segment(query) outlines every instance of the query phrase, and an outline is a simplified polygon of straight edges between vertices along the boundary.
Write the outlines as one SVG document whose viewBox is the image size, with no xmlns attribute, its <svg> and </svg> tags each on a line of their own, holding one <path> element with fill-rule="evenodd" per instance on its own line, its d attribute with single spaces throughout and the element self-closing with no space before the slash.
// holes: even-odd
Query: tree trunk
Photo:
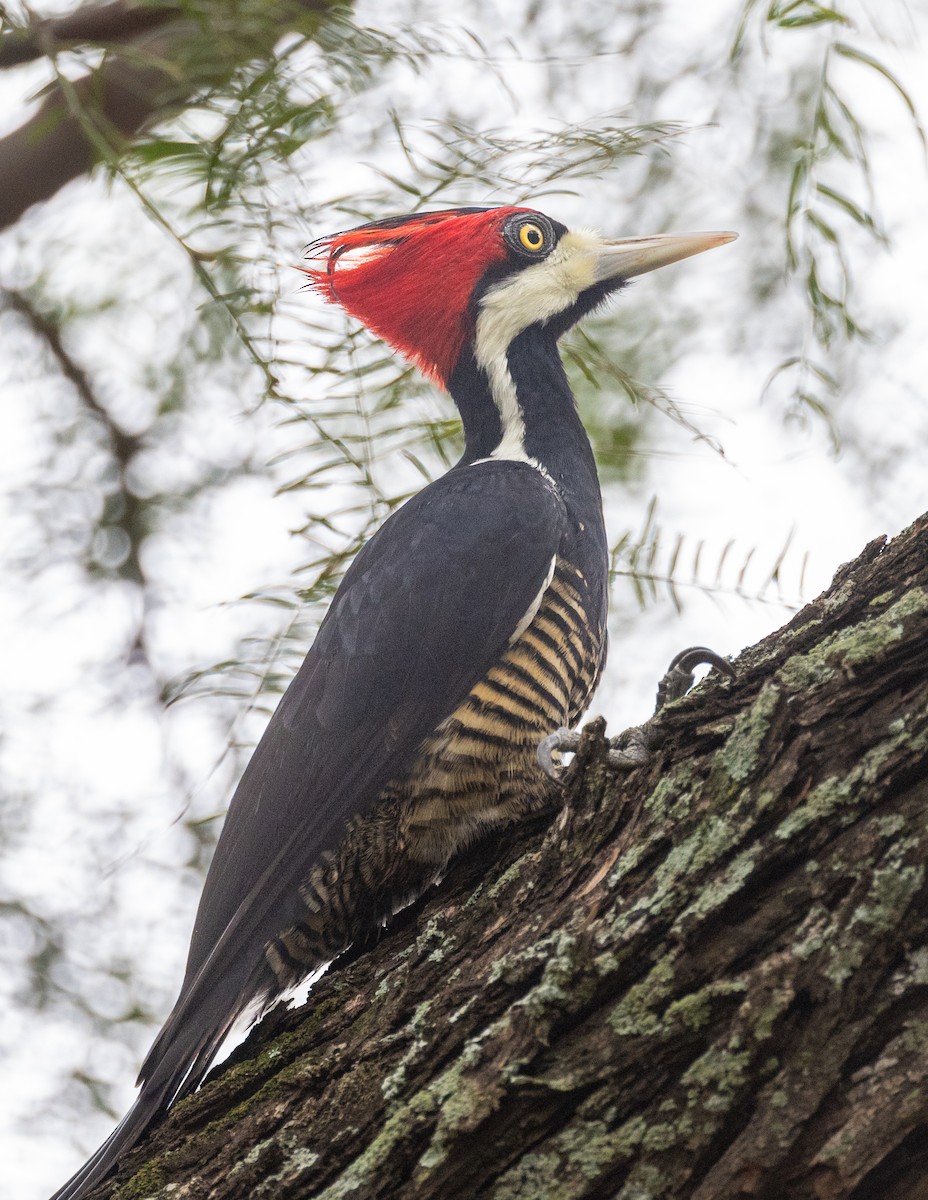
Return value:
<svg viewBox="0 0 928 1200">
<path fill-rule="evenodd" d="M 927 516 L 888 545 L 880 538 L 838 573 L 830 590 L 740 659 L 734 685 L 710 681 L 664 713 L 665 744 L 649 767 L 621 777 L 607 769 L 601 722 L 591 726 L 566 782 L 563 808 L 552 819 L 482 846 L 455 865 L 442 885 L 397 920 L 376 946 L 343 961 L 318 982 L 305 1009 L 272 1016 L 198 1094 L 181 1103 L 98 1196 L 247 1199 L 492 1197 L 496 1200 L 790 1198 L 816 1200 L 917 1200 L 928 1196 L 928 520 Z"/>
</svg>

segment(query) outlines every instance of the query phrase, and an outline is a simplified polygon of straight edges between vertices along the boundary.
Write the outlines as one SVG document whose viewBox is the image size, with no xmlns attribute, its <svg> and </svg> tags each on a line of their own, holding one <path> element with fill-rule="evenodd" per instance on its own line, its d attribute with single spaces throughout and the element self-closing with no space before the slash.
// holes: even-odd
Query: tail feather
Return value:
<svg viewBox="0 0 928 1200">
<path fill-rule="evenodd" d="M 164 1093 L 155 1093 L 145 1090 L 137 1099 L 129 1111 L 111 1135 L 77 1173 L 55 1193 L 51 1200 L 79 1200 L 107 1175 L 122 1156 L 134 1147 L 164 1107 Z"/>
<path fill-rule="evenodd" d="M 207 1033 L 194 1040 L 190 1037 L 174 1042 L 143 1084 L 138 1098 L 111 1135 L 80 1170 L 52 1196 L 50 1200 L 80 1200 L 115 1167 L 118 1161 L 138 1144 L 150 1126 L 166 1112 L 176 1100 L 192 1092 L 204 1078 L 215 1055 L 234 1021 L 234 1017 L 220 1022 Z"/>
<path fill-rule="evenodd" d="M 219 1049 L 240 1015 L 254 1004 L 258 1005 L 250 1015 L 255 1017 L 273 994 L 273 976 L 263 956 L 255 967 L 242 958 L 229 964 L 214 962 L 226 944 L 222 939 L 214 952 L 192 980 L 186 980 L 175 1007 L 156 1039 L 140 1071 L 140 1095 L 111 1136 L 83 1166 L 50 1200 L 82 1200 L 142 1138 L 148 1128 L 178 1100 L 191 1093 L 201 1083 Z"/>
</svg>

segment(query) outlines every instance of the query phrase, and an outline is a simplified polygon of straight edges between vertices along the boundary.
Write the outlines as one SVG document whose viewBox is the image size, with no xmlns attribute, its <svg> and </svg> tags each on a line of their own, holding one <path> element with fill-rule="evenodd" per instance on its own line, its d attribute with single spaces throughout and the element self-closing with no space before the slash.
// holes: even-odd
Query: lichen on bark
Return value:
<svg viewBox="0 0 928 1200">
<path fill-rule="evenodd" d="M 274 1014 L 198 1093 L 181 1104 L 96 1194 L 129 1198 L 413 1198 L 486 1197 L 494 1200 L 806 1198 L 810 1200 L 911 1200 L 928 1195 L 928 531 L 924 518 L 889 544 L 877 541 L 838 573 L 832 589 L 739 659 L 735 684 L 705 683 L 663 714 L 664 746 L 648 767 L 620 777 L 607 768 L 601 722 L 591 726 L 566 782 L 562 807 L 548 819 L 478 846 L 376 942 L 349 955 L 316 984 L 304 1010 Z"/>
</svg>

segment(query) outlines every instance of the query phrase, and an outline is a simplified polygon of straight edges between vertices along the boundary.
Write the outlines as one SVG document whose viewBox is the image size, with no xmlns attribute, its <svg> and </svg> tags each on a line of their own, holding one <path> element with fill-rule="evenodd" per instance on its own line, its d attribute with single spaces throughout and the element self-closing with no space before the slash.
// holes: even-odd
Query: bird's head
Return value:
<svg viewBox="0 0 928 1200">
<path fill-rule="evenodd" d="M 734 233 L 697 233 L 607 240 L 587 231 L 574 231 L 535 210 L 509 206 L 494 208 L 464 208 L 390 218 L 320 239 L 309 247 L 305 270 L 315 291 L 361 321 L 439 383 L 446 386 L 464 349 L 470 344 L 479 363 L 502 351 L 529 325 L 543 325 L 557 337 L 631 278 L 733 240 Z"/>
</svg>

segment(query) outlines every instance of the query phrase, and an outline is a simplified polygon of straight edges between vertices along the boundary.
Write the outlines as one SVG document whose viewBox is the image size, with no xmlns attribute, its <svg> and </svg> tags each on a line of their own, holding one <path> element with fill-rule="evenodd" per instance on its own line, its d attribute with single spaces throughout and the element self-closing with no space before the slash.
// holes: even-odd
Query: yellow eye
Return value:
<svg viewBox="0 0 928 1200">
<path fill-rule="evenodd" d="M 536 252 L 542 249 L 544 245 L 545 239 L 543 231 L 537 224 L 531 223 L 526 223 L 520 226 L 518 235 L 519 241 L 522 247 L 531 252 Z"/>
</svg>

